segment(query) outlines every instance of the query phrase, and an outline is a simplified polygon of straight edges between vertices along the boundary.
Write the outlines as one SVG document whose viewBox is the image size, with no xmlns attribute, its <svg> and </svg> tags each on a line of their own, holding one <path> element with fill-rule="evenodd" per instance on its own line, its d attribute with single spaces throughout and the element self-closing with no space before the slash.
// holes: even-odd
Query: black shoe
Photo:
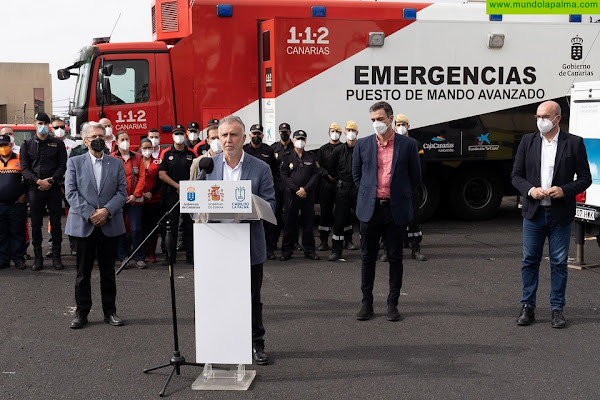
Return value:
<svg viewBox="0 0 600 400">
<path fill-rule="evenodd" d="M 348 250 L 357 250 L 357 247 L 353 244 L 354 243 L 350 241 L 345 243 L 345 248 Z"/>
<path fill-rule="evenodd" d="M 564 318 L 562 310 L 553 310 L 552 312 L 551 325 L 553 328 L 559 328 L 557 329 L 565 328 L 567 323 L 565 318 Z"/>
<path fill-rule="evenodd" d="M 314 253 L 309 253 L 311 254 L 305 254 L 305 258 L 307 259 L 314 260 L 312 261 L 320 260 L 320 257 Z"/>
<path fill-rule="evenodd" d="M 301 252 L 305 251 L 304 250 L 304 249 L 299 243 L 295 243 L 294 246 L 294 250 Z"/>
<path fill-rule="evenodd" d="M 379 261 L 382 262 L 388 262 L 388 258 L 387 253 L 385 250 L 379 258 Z"/>
<path fill-rule="evenodd" d="M 33 263 L 31 269 L 33 271 L 39 271 L 43 269 L 43 260 L 40 258 L 36 258 Z"/>
<path fill-rule="evenodd" d="M 390 321 L 399 321 L 400 319 L 400 314 L 398 311 L 396 306 L 388 306 L 387 311 L 387 320 Z"/>
<path fill-rule="evenodd" d="M 60 270 L 64 269 L 64 266 L 62 262 L 60 257 L 54 257 L 53 260 L 53 266 L 55 270 Z"/>
<path fill-rule="evenodd" d="M 276 257 L 273 252 L 267 252 L 267 259 L 270 260 L 276 260 Z"/>
<path fill-rule="evenodd" d="M 264 352 L 264 349 L 257 348 L 253 348 L 253 358 L 254 362 L 258 365 L 268 365 L 269 363 L 269 359 L 268 355 Z"/>
<path fill-rule="evenodd" d="M 290 259 L 291 259 L 292 255 L 290 254 L 282 254 L 279 259 L 281 261 L 286 261 Z"/>
<path fill-rule="evenodd" d="M 325 242 L 321 242 L 317 249 L 317 251 L 325 251 L 329 250 L 329 247 L 327 243 Z"/>
<path fill-rule="evenodd" d="M 329 255 L 328 260 L 329 261 L 337 261 L 341 258 L 338 254 L 334 253 L 333 253 Z"/>
<path fill-rule="evenodd" d="M 20 270 L 24 270 L 26 267 L 26 265 L 24 261 L 15 261 L 14 264 L 16 269 Z"/>
<path fill-rule="evenodd" d="M 427 260 L 426 256 L 422 255 L 419 250 L 417 250 L 412 252 L 412 258 L 417 260 L 420 261 L 425 261 Z"/>
<path fill-rule="evenodd" d="M 84 327 L 88 322 L 87 316 L 77 314 L 73 320 L 71 321 L 70 326 L 71 329 L 80 329 Z"/>
<path fill-rule="evenodd" d="M 363 305 L 360 310 L 356 315 L 356 319 L 360 321 L 365 321 L 370 319 L 374 315 L 373 308 L 372 306 L 368 306 L 363 304 Z"/>
<path fill-rule="evenodd" d="M 113 313 L 109 315 L 105 315 L 104 320 L 107 324 L 108 323 L 113 326 L 120 326 L 124 325 L 124 324 L 123 320 L 119 317 L 118 317 L 116 313 Z"/>
<path fill-rule="evenodd" d="M 528 305 L 523 305 L 522 308 L 521 312 L 517 320 L 517 325 L 523 326 L 527 326 L 532 324 L 535 320 L 535 312 L 534 308 Z"/>
<path fill-rule="evenodd" d="M 179 243 L 176 248 L 177 253 L 178 252 L 186 250 L 185 249 L 185 245 L 184 247 L 183 243 Z"/>
<path fill-rule="evenodd" d="M 51 250 L 50 248 L 46 254 L 46 258 L 52 258 L 53 254 L 52 248 Z"/>
</svg>

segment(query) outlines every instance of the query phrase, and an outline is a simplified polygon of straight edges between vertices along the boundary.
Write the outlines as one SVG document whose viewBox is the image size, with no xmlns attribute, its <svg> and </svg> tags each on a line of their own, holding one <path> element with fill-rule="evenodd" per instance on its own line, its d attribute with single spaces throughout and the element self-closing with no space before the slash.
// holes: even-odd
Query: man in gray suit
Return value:
<svg viewBox="0 0 600 400">
<path fill-rule="evenodd" d="M 105 322 L 115 326 L 123 325 L 123 321 L 116 315 L 116 287 L 114 265 L 114 254 L 117 243 L 118 236 L 125 233 L 125 229 L 122 209 L 125 203 L 127 185 L 122 161 L 104 154 L 105 127 L 96 122 L 85 123 L 82 129 L 83 144 L 89 148 L 89 153 L 73 157 L 68 159 L 65 180 L 65 195 L 71 207 L 66 224 L 66 234 L 74 238 L 77 249 L 77 275 L 75 288 L 76 316 L 71 323 L 71 329 L 80 329 L 88 322 L 87 317 L 91 309 L 92 303 L 90 279 L 94 261 L 97 260 L 101 281 L 102 304 Z"/>
<path fill-rule="evenodd" d="M 272 174 L 268 164 L 244 153 L 243 148 L 246 136 L 244 123 L 238 116 L 228 116 L 221 120 L 218 128 L 219 138 L 224 152 L 213 156 L 214 166 L 213 172 L 206 176 L 206 180 L 251 180 L 252 193 L 260 197 L 270 203 L 273 210 L 275 209 L 275 194 Z M 269 363 L 268 355 L 264 351 L 264 338 L 265 330 L 263 325 L 262 314 L 261 289 L 263 277 L 263 264 L 267 257 L 265 235 L 262 221 L 250 221 L 251 283 L 252 311 L 252 337 L 254 362 L 259 365 L 265 365 Z"/>
</svg>

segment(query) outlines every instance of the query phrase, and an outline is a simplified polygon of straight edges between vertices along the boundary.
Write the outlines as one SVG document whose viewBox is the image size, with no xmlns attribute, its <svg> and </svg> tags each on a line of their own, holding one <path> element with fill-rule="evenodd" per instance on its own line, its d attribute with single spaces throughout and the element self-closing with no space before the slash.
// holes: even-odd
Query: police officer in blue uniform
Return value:
<svg viewBox="0 0 600 400">
<path fill-rule="evenodd" d="M 283 237 L 281 261 L 286 261 L 291 258 L 294 250 L 294 243 L 298 235 L 297 219 L 299 210 L 301 213 L 301 220 L 303 228 L 302 243 L 306 259 L 317 260 L 321 259 L 315 254 L 315 243 L 313 231 L 315 192 L 319 184 L 320 174 L 316 156 L 303 150 L 306 144 L 307 135 L 305 131 L 299 130 L 293 133 L 294 151 L 287 154 L 282 158 L 280 169 L 281 178 L 284 189 L 284 233 Z"/>
<path fill-rule="evenodd" d="M 23 177 L 29 181 L 28 202 L 29 200 L 33 244 L 35 258 L 32 270 L 37 271 L 43 269 L 42 242 L 42 225 L 44 213 L 47 207 L 51 226 L 53 267 L 58 270 L 65 268 L 60 256 L 62 237 L 61 217 L 62 211 L 62 192 L 59 185 L 63 180 L 66 169 L 67 153 L 63 141 L 50 135 L 49 134 L 50 117 L 41 111 L 35 117 L 36 133 L 33 138 L 24 142 L 20 150 L 20 157 Z"/>
</svg>

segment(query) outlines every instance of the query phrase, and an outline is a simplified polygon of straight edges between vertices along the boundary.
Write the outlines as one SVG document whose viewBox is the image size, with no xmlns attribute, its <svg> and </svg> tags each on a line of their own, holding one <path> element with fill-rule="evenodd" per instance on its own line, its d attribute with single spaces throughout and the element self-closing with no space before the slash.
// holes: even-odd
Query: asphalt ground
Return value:
<svg viewBox="0 0 600 400">
<path fill-rule="evenodd" d="M 326 252 L 321 252 L 322 261 L 310 261 L 297 254 L 288 262 L 270 261 L 265 263 L 263 291 L 266 349 L 273 361 L 270 366 L 247 366 L 258 371 L 249 392 L 208 392 L 191 390 L 191 385 L 201 373 L 201 367 L 184 366 L 166 390 L 169 399 L 502 399 L 600 399 L 599 370 L 600 270 L 570 270 L 565 315 L 570 323 L 566 329 L 551 329 L 549 303 L 549 262 L 543 261 L 538 297 L 537 322 L 528 328 L 515 325 L 520 308 L 521 217 L 511 198 L 507 198 L 498 217 L 486 222 L 466 222 L 440 217 L 421 226 L 425 235 L 421 251 L 430 258 L 424 262 L 412 260 L 406 249 L 404 280 L 399 307 L 403 319 L 399 322 L 386 321 L 387 265 L 379 262 L 375 286 L 375 319 L 361 323 L 354 318 L 360 307 L 360 251 L 345 251 L 346 261 L 326 262 Z M 117 311 L 127 325 L 115 328 L 102 322 L 97 268 L 92 279 L 94 302 L 89 325 L 80 330 L 68 329 L 74 309 L 75 257 L 64 255 L 66 270 L 54 271 L 48 258 L 41 272 L 0 269 L 1 322 L 0 327 L 0 399 L 156 399 L 171 368 L 144 374 L 142 369 L 169 362 L 173 352 L 168 270 L 156 263 L 145 270 L 125 270 L 118 278 Z M 190 361 L 195 361 L 193 267 L 184 263 L 182 252 L 175 267 L 181 353 Z M 586 262 L 600 262 L 600 251 L 595 241 L 586 242 Z M 218 255 L 206 250 L 206 259 L 218 266 Z M 570 253 L 575 256 L 574 241 Z M 67 241 L 62 242 L 66 255 Z"/>
</svg>

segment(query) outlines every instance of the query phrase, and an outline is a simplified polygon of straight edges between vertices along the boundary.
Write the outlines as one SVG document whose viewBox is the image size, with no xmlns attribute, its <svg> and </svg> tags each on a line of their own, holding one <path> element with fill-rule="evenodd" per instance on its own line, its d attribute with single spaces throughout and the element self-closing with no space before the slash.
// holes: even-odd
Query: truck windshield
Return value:
<svg viewBox="0 0 600 400">
<path fill-rule="evenodd" d="M 85 106 L 88 95 L 88 83 L 90 78 L 91 64 L 91 55 L 93 51 L 91 47 L 87 47 L 81 50 L 79 74 L 77 80 L 75 89 L 74 102 L 74 107 L 78 108 L 82 108 Z"/>
</svg>

